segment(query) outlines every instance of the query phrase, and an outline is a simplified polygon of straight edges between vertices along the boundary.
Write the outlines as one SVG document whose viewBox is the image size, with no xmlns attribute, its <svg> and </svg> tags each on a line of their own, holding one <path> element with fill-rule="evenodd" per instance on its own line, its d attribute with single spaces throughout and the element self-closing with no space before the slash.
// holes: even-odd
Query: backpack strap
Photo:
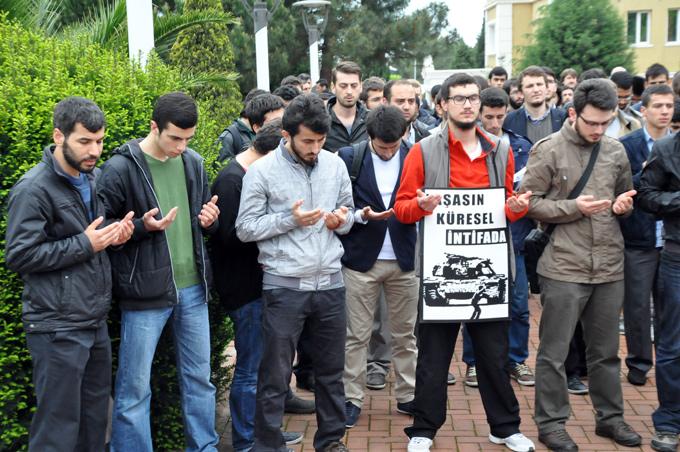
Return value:
<svg viewBox="0 0 680 452">
<path fill-rule="evenodd" d="M 349 176 L 352 183 L 354 185 L 360 173 L 362 166 L 363 161 L 366 151 L 368 147 L 368 141 L 366 140 L 352 145 L 353 151 L 353 156 L 352 163 Z"/>
</svg>

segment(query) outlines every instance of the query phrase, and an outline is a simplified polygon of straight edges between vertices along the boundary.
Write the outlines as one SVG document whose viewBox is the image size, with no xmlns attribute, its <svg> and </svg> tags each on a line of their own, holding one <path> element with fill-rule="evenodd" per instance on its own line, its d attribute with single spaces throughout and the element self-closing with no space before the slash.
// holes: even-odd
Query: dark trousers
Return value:
<svg viewBox="0 0 680 452">
<path fill-rule="evenodd" d="M 305 326 L 314 347 L 310 349 L 316 386 L 315 395 L 317 424 L 318 428 L 314 440 L 315 450 L 321 450 L 331 442 L 341 440 L 345 431 L 345 399 L 343 381 L 345 339 L 346 333 L 345 288 L 322 291 L 298 291 L 286 289 L 263 290 L 264 307 L 262 321 L 264 351 L 259 369 L 255 419 L 255 442 L 253 450 L 260 452 L 287 451 L 281 431 L 285 400 L 292 371 L 292 363 L 297 343 Z"/>
<path fill-rule="evenodd" d="M 564 364 L 565 368 L 565 373 L 567 377 L 583 377 L 587 376 L 586 346 L 583 334 L 583 329 L 581 323 L 578 321 L 573 336 L 570 342 L 568 354 Z"/>
<path fill-rule="evenodd" d="M 390 332 L 387 307 L 384 292 L 381 290 L 379 302 L 376 307 L 368 351 L 367 362 L 367 374 L 375 373 L 379 373 L 386 376 L 389 372 L 392 355 L 390 340 Z"/>
<path fill-rule="evenodd" d="M 651 297 L 655 285 L 660 253 L 658 249 L 640 249 L 629 248 L 625 249 L 624 281 L 625 293 L 623 306 L 625 335 L 628 353 L 625 361 L 628 369 L 642 375 L 646 375 L 653 365 L 653 360 L 651 330 Z"/>
<path fill-rule="evenodd" d="M 680 254 L 672 252 L 662 251 L 660 260 L 657 292 L 655 297 L 656 381 L 659 406 L 652 416 L 655 430 L 680 433 Z"/>
<path fill-rule="evenodd" d="M 490 322 L 466 323 L 466 329 L 473 343 L 480 394 L 492 435 L 503 438 L 519 432 L 520 419 L 518 402 L 515 396 L 506 367 L 508 352 L 508 321 L 488 321 Z M 447 375 L 461 323 L 421 323 L 418 328 L 418 356 L 416 374 L 414 424 L 404 430 L 409 437 L 421 437 L 434 438 L 437 431 L 444 423 L 446 418 L 447 392 Z"/>
<path fill-rule="evenodd" d="M 29 451 L 43 452 L 72 451 L 95 452 L 104 451 L 111 383 L 111 349 L 107 326 L 103 324 L 100 328 L 91 330 L 78 330 L 47 333 L 28 333 L 26 337 L 33 364 L 33 379 L 38 407 L 31 422 L 29 436 Z"/>
</svg>

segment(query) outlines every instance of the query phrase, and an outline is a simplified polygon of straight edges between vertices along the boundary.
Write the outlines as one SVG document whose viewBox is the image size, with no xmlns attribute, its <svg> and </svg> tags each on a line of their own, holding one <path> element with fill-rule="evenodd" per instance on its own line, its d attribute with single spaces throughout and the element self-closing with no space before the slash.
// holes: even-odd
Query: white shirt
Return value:
<svg viewBox="0 0 680 452">
<path fill-rule="evenodd" d="M 393 192 L 398 181 L 400 166 L 400 153 L 398 150 L 393 157 L 389 161 L 384 161 L 373 152 L 371 154 L 377 185 L 385 207 L 388 208 L 392 197 Z M 389 232 L 387 228 L 383 245 L 377 259 L 386 260 L 396 260 L 396 255 L 393 248 Z"/>
</svg>

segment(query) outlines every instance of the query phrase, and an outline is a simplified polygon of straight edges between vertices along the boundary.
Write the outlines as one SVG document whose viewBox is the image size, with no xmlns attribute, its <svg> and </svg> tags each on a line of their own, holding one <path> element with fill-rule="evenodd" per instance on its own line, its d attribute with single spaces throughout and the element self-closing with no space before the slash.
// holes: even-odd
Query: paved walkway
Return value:
<svg viewBox="0 0 680 452">
<path fill-rule="evenodd" d="M 479 394 L 477 389 L 466 387 L 462 382 L 466 368 L 461 359 L 462 343 L 460 335 L 450 370 L 458 377 L 458 383 L 449 387 L 447 421 L 436 437 L 432 451 L 500 451 L 509 449 L 491 444 L 487 438 L 489 432 Z M 591 402 L 589 396 L 570 396 L 573 413 L 566 429 L 578 444 L 581 451 L 614 451 L 619 450 L 640 451 L 653 451 L 649 445 L 653 432 L 651 414 L 657 403 L 654 375 L 652 369 L 650 381 L 645 386 L 637 387 L 629 384 L 622 372 L 622 380 L 626 419 L 643 437 L 643 448 L 628 448 L 616 445 L 613 441 L 596 436 Z M 367 390 L 366 399 L 358 424 L 353 429 L 348 429 L 344 441 L 352 452 L 372 452 L 405 451 L 407 442 L 403 429 L 412 422 L 410 417 L 397 413 L 393 389 L 393 375 L 389 375 L 387 388 L 379 391 Z M 537 444 L 537 451 L 546 450 L 537 440 L 537 431 L 532 419 L 534 402 L 534 387 L 522 387 L 513 382 L 513 386 L 520 405 L 523 422 L 520 429 Z M 296 451 L 309 452 L 314 450 L 312 443 L 317 424 L 314 415 L 287 415 L 284 419 L 285 430 L 304 432 L 305 437 L 302 444 L 291 447 Z M 530 356 L 528 362 L 533 370 L 538 343 L 538 324 L 541 308 L 537 298 L 530 298 L 531 321 L 530 342 Z M 230 451 L 230 427 L 225 419 L 229 416 L 224 412 L 219 427 L 222 437 L 220 451 Z M 620 357 L 625 357 L 626 351 L 624 336 L 621 336 Z M 302 398 L 313 398 L 313 394 L 306 391 L 297 391 Z"/>
</svg>

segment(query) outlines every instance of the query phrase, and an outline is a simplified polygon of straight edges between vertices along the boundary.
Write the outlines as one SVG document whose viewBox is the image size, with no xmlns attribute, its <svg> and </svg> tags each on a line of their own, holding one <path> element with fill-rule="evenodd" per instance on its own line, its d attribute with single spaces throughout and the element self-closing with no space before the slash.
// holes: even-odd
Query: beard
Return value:
<svg viewBox="0 0 680 452">
<path fill-rule="evenodd" d="M 66 163 L 74 169 L 82 173 L 91 173 L 97 165 L 93 165 L 90 169 L 90 167 L 85 167 L 82 163 L 86 160 L 90 160 L 92 157 L 88 155 L 87 157 L 80 160 L 78 160 L 73 150 L 69 146 L 65 139 L 62 145 L 62 152 Z M 95 157 L 95 161 L 99 160 Z"/>
<path fill-rule="evenodd" d="M 355 106 L 357 102 L 357 99 L 355 98 L 350 101 L 347 100 L 343 98 L 337 97 L 337 103 L 338 103 L 343 107 L 347 108 L 351 108 Z"/>
<path fill-rule="evenodd" d="M 514 98 L 510 97 L 509 101 L 512 108 L 515 110 L 519 109 L 523 104 L 524 100 L 523 98 L 519 100 L 514 100 L 512 99 Z"/>
<path fill-rule="evenodd" d="M 468 122 L 459 121 L 451 118 L 451 122 L 458 128 L 462 130 L 469 130 L 475 127 L 477 121 L 473 120 Z"/>
<path fill-rule="evenodd" d="M 293 152 L 301 162 L 310 167 L 315 166 L 318 160 L 318 155 L 308 154 L 307 156 L 299 151 L 295 144 L 294 137 L 289 140 L 290 147 Z"/>
</svg>

